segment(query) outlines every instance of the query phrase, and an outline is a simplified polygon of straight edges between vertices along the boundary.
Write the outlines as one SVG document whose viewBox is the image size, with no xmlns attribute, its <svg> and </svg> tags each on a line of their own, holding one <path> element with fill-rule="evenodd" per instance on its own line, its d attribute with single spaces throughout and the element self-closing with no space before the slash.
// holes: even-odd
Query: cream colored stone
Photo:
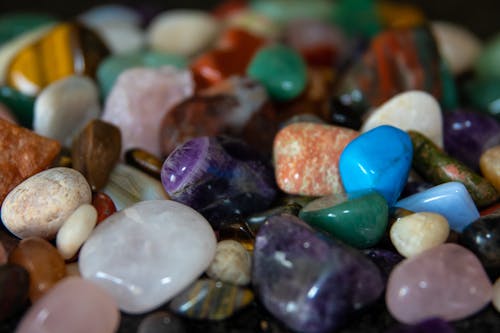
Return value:
<svg viewBox="0 0 500 333">
<path fill-rule="evenodd" d="M 487 150 L 481 155 L 480 160 L 480 168 L 482 173 L 485 178 L 491 182 L 498 191 L 500 191 L 500 144 Z"/>
<path fill-rule="evenodd" d="M 390 229 L 390 238 L 393 244 L 399 253 L 406 257 L 413 257 L 428 249 L 444 243 L 448 236 L 450 231 L 448 221 L 442 215 L 428 212 L 422 212 L 413 214 L 397 219 Z"/>
<path fill-rule="evenodd" d="M 75 210 L 63 224 L 57 233 L 56 242 L 57 248 L 59 252 L 64 259 L 70 259 L 77 253 L 79 249 L 92 233 L 97 221 L 97 211 L 91 204 L 83 204 Z"/>
<path fill-rule="evenodd" d="M 213 279 L 238 285 L 245 285 L 250 282 L 251 268 L 251 257 L 247 250 L 238 242 L 233 240 L 222 240 L 217 245 L 215 256 L 212 262 L 206 272 L 208 276 Z"/>
<path fill-rule="evenodd" d="M 492 302 L 495 309 L 499 312 L 500 312 L 500 278 L 498 278 L 494 284 L 493 287 L 493 297 Z"/>
<path fill-rule="evenodd" d="M 57 167 L 43 171 L 30 177 L 14 188 L 6 197 L 1 208 L 1 217 L 4 224 L 13 234 L 20 238 L 35 236 L 51 240 L 56 234 L 63 223 L 80 205 L 91 202 L 91 189 L 83 175 L 74 169 L 62 167 Z"/>
</svg>

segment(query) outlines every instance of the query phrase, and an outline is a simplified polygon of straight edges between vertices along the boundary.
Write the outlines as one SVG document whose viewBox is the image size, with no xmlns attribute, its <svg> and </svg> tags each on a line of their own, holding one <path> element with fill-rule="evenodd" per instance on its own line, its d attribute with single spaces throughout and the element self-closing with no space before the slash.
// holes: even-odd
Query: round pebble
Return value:
<svg viewBox="0 0 500 333">
<path fill-rule="evenodd" d="M 250 282 L 251 270 L 251 257 L 247 250 L 238 242 L 233 240 L 223 240 L 218 243 L 214 259 L 208 268 L 206 272 L 209 277 L 213 279 L 238 285 L 245 285 Z"/>
</svg>

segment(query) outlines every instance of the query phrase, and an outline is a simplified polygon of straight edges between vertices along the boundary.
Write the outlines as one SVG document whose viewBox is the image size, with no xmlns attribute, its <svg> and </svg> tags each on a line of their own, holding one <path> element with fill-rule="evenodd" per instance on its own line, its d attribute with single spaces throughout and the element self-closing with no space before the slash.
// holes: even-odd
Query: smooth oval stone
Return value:
<svg viewBox="0 0 500 333">
<path fill-rule="evenodd" d="M 219 241 L 230 240 L 238 242 L 243 248 L 251 253 L 254 248 L 255 237 L 254 233 L 247 222 L 233 222 L 223 226 L 218 230 L 217 237 Z"/>
<path fill-rule="evenodd" d="M 498 66 L 498 60 L 500 56 L 500 34 L 496 34 L 494 37 L 489 40 L 483 49 L 480 55 L 477 59 L 474 67 L 475 71 L 479 77 L 484 78 L 500 78 L 500 66 Z"/>
<path fill-rule="evenodd" d="M 102 189 L 107 184 L 110 174 L 120 157 L 122 140 L 120 130 L 114 125 L 98 119 L 94 119 L 88 123 L 83 129 L 75 138 L 72 145 L 72 167 L 82 173 L 85 177 L 94 191 Z"/>
<path fill-rule="evenodd" d="M 385 333 L 454 333 L 456 332 L 452 325 L 440 318 L 431 318 L 421 321 L 414 325 L 398 325 L 397 327 L 393 328 Z"/>
<path fill-rule="evenodd" d="M 444 243 L 447 239 L 449 234 L 449 228 L 448 221 L 441 215 L 435 213 L 425 212 L 413 214 L 397 219 L 390 229 L 390 236 L 392 243 L 400 254 L 406 257 L 412 257 L 417 255 L 428 249 Z"/>
<path fill-rule="evenodd" d="M 441 108 L 435 98 L 431 95 L 422 91 L 406 91 L 395 96 L 373 111 L 364 122 L 361 131 L 365 132 L 381 125 L 390 125 L 405 131 L 410 130 L 415 130 L 421 132 L 434 142 L 438 147 L 443 147 L 443 120 Z"/>
<path fill-rule="evenodd" d="M 57 282 L 65 277 L 66 272 L 64 260 L 58 252 L 55 247 L 45 240 L 37 237 L 30 237 L 22 240 L 11 252 L 9 256 L 9 263 L 20 265 L 28 271 L 30 278 L 29 297 L 33 303 L 54 286 Z"/>
<path fill-rule="evenodd" d="M 112 298 L 100 288 L 91 282 L 78 277 L 68 277 L 59 283 L 52 289 L 39 301 L 32 306 L 22 319 L 16 331 L 18 333 L 27 333 L 44 332 L 61 333 L 70 331 L 76 333 L 84 333 L 88 332 L 101 333 L 110 333 L 115 332 L 118 328 L 120 317 L 116 304 Z"/>
<path fill-rule="evenodd" d="M 500 214 L 498 213 L 480 217 L 464 229 L 462 234 L 460 234 L 459 242 L 474 253 L 478 257 L 486 271 L 493 277 L 497 277 L 500 273 Z"/>
<path fill-rule="evenodd" d="M 351 248 L 343 245 L 339 242 L 321 237 L 302 221 L 296 217 L 285 214 L 272 217 L 259 229 L 254 252 L 252 278 L 254 289 L 263 305 L 278 319 L 295 331 L 316 332 L 330 332 L 341 325 L 349 314 L 375 301 L 383 291 L 382 277 L 379 270 L 370 260 Z"/>
<path fill-rule="evenodd" d="M 500 144 L 490 148 L 483 153 L 480 157 L 479 163 L 481 171 L 485 178 L 490 181 L 497 190 L 500 191 Z"/>
<path fill-rule="evenodd" d="M 102 190 L 107 196 L 109 196 L 117 210 L 121 210 L 141 201 L 152 200 L 170 199 L 160 181 L 134 168 L 124 164 L 118 163 L 111 173 L 108 183 Z"/>
<path fill-rule="evenodd" d="M 470 111 L 456 110 L 453 112 L 444 113 L 444 121 L 443 125 L 445 150 L 448 154 L 464 163 L 472 169 L 478 171 L 479 169 L 479 161 L 481 156 L 487 149 L 500 144 L 500 123 L 492 117 L 486 114 Z"/>
<path fill-rule="evenodd" d="M 187 56 L 193 56 L 209 46 L 215 39 L 220 28 L 217 20 L 210 15 L 202 11 L 194 10 L 169 10 L 155 17 L 148 28 L 148 39 L 149 45 L 153 50 Z"/>
<path fill-rule="evenodd" d="M 400 195 L 407 180 L 412 161 L 413 149 L 410 138 L 407 133 L 400 130 L 392 126 L 382 125 L 362 134 L 347 145 L 340 156 L 339 163 L 339 170 L 341 179 L 344 187 L 347 193 L 354 193 L 360 191 L 375 190 L 384 196 L 390 206 L 393 206 Z"/>
<path fill-rule="evenodd" d="M 17 121 L 15 123 L 19 122 L 20 126 L 31 129 L 32 128 L 34 108 L 35 98 L 31 96 L 24 95 L 12 88 L 7 86 L 0 86 L 0 102 L 2 103 L 11 110 L 13 115 Z"/>
<path fill-rule="evenodd" d="M 354 195 L 336 194 L 328 196 L 312 201 L 300 211 L 299 217 L 307 223 L 356 248 L 368 248 L 378 243 L 384 234 L 387 226 L 388 218 L 388 207 L 384 197 L 376 192 L 371 192 L 367 193 L 361 193 Z"/>
<path fill-rule="evenodd" d="M 422 134 L 414 131 L 408 131 L 412 141 L 414 153 L 412 164 L 414 169 L 427 180 L 435 184 L 458 181 L 464 184 L 475 203 L 478 207 L 483 207 L 493 203 L 499 198 L 499 194 L 491 183 L 474 172 L 469 168 L 457 160 L 449 156 Z"/>
<path fill-rule="evenodd" d="M 478 109 L 494 117 L 495 119 L 500 120 L 500 77 L 496 77 L 494 78 L 489 78 L 470 80 L 464 84 L 465 96 L 469 104 Z"/>
<path fill-rule="evenodd" d="M 250 304 L 254 298 L 254 294 L 250 289 L 240 287 L 230 284 L 208 279 L 200 279 L 187 288 L 170 302 L 169 309 L 174 312 L 191 319 L 206 320 L 223 320 L 233 315 L 234 313 Z"/>
<path fill-rule="evenodd" d="M 405 258 L 398 253 L 388 250 L 375 248 L 373 249 L 368 249 L 363 251 L 364 255 L 368 257 L 379 269 L 380 269 L 385 285 L 387 281 L 390 274 L 396 265 L 400 263 Z"/>
<path fill-rule="evenodd" d="M 405 260 L 394 269 L 389 278 L 386 293 L 386 303 L 391 314 L 399 321 L 404 323 L 413 324 L 430 317 L 440 317 L 446 320 L 458 320 L 469 316 L 477 312 L 487 305 L 492 300 L 492 285 L 481 264 L 472 252 L 456 244 L 448 243 L 430 249 L 413 258 Z"/>
<path fill-rule="evenodd" d="M 159 156 L 161 152 L 160 147 L 160 136 L 161 119 L 173 106 L 192 94 L 194 88 L 190 73 L 169 66 L 158 68 L 140 68 L 128 69 L 120 75 L 107 99 L 102 119 L 120 128 L 122 135 L 122 153 L 132 148 L 142 148 Z"/>
<path fill-rule="evenodd" d="M 444 216 L 447 220 L 451 229 L 458 232 L 462 232 L 464 228 L 474 221 L 479 217 L 479 213 L 472 199 L 464 185 L 458 182 L 448 182 L 410 196 L 398 201 L 394 207 L 400 207 L 415 212 L 433 212 Z"/>
<path fill-rule="evenodd" d="M 439 21 L 431 22 L 431 28 L 436 40 L 440 54 L 448 64 L 453 74 L 456 75 L 463 73 L 471 68 L 482 51 L 482 43 L 475 35 L 464 27 L 450 22 Z"/>
<path fill-rule="evenodd" d="M 141 321 L 137 330 L 137 333 L 156 333 L 160 332 L 179 333 L 186 333 L 187 331 L 181 319 L 168 312 L 164 311 L 157 311 L 147 316 Z"/>
<path fill-rule="evenodd" d="M 24 33 L 32 30 L 47 24 L 55 21 L 55 18 L 53 16 L 46 13 L 18 12 L 14 12 L 10 13 L 5 13 L 0 16 L 0 45 L 2 45 L 8 41 Z"/>
<path fill-rule="evenodd" d="M 57 248 L 62 257 L 67 260 L 72 258 L 77 252 L 83 244 L 90 236 L 97 222 L 97 211 L 91 204 L 83 204 L 74 211 L 62 225 L 57 234 L 56 241 Z"/>
<path fill-rule="evenodd" d="M 116 212 L 116 207 L 112 199 L 106 194 L 102 192 L 93 192 L 92 204 L 97 212 L 97 224 L 101 222 L 111 215 Z"/>
<path fill-rule="evenodd" d="M 250 282 L 251 268 L 251 256 L 243 246 L 238 242 L 234 240 L 222 240 L 217 245 L 215 256 L 206 272 L 208 276 L 214 280 L 218 280 L 236 285 L 245 285 Z"/>
<path fill-rule="evenodd" d="M 216 241 L 212 228 L 202 216 L 192 209 L 182 204 L 166 200 L 153 200 L 138 203 L 112 215 L 96 227 L 90 238 L 86 241 L 80 252 L 79 265 L 82 276 L 99 285 L 114 297 L 122 311 L 135 314 L 147 312 L 170 300 L 191 283 L 207 268 L 215 255 Z"/>
<path fill-rule="evenodd" d="M 128 164 L 146 173 L 155 178 L 160 179 L 161 177 L 161 169 L 163 162 L 156 156 L 142 149 L 137 148 L 128 150 L 125 154 L 125 159 Z"/>
<path fill-rule="evenodd" d="M 274 141 L 273 150 L 276 180 L 280 189 L 287 193 L 315 196 L 319 196 L 344 192 L 338 169 L 338 163 L 341 153 L 348 144 L 358 136 L 358 132 L 346 128 L 312 123 L 296 123 L 281 129 L 277 134 Z"/>
<path fill-rule="evenodd" d="M 499 312 L 500 312 L 500 278 L 498 278 L 495 282 L 493 286 L 493 305 L 495 309 Z"/>
<path fill-rule="evenodd" d="M 20 238 L 35 236 L 50 239 L 54 237 L 64 221 L 69 217 L 74 210 L 82 204 L 91 202 L 91 189 L 83 176 L 77 170 L 61 167 L 46 170 L 36 174 L 27 179 L 13 189 L 6 197 L 1 208 L 1 219 L 7 229 Z"/>
<path fill-rule="evenodd" d="M 0 267 L 0 320 L 3 321 L 21 311 L 27 303 L 30 283 L 30 277 L 28 272 L 24 267 L 14 264 L 7 264 L 3 263 Z"/>
</svg>

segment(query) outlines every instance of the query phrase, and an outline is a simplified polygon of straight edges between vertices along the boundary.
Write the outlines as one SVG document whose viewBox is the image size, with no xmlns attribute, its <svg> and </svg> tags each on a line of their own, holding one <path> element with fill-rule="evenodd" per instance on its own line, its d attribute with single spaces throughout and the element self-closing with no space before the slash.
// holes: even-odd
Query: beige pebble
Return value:
<svg viewBox="0 0 500 333">
<path fill-rule="evenodd" d="M 212 262 L 206 272 L 209 277 L 213 279 L 238 285 L 245 285 L 250 282 L 251 266 L 251 257 L 247 250 L 238 242 L 233 240 L 222 240 L 217 245 L 215 256 Z"/>
<path fill-rule="evenodd" d="M 62 225 L 57 234 L 56 241 L 57 248 L 62 257 L 67 260 L 73 257 L 91 234 L 97 222 L 97 211 L 91 204 L 83 204 L 74 211 Z"/>
<path fill-rule="evenodd" d="M 491 182 L 498 191 L 500 191 L 500 144 L 487 150 L 481 155 L 480 160 L 480 168 L 482 173 L 485 178 Z"/>
<path fill-rule="evenodd" d="M 450 231 L 448 222 L 445 217 L 439 214 L 427 212 L 416 213 L 397 219 L 390 229 L 390 238 L 393 244 L 399 253 L 406 257 L 412 257 L 419 254 L 424 251 L 431 248 L 444 243 L 448 236 Z"/>
<path fill-rule="evenodd" d="M 19 238 L 24 238 L 33 236 L 44 238 L 49 240 L 54 238 L 64 221 L 82 204 L 91 202 L 91 188 L 81 173 L 71 168 L 59 167 L 43 171 L 30 177 L 14 188 L 6 197 L 1 208 L 1 217 L 6 228 Z"/>
<path fill-rule="evenodd" d="M 500 276 L 496 281 L 493 286 L 493 297 L 492 302 L 495 309 L 499 312 L 500 312 Z"/>
</svg>

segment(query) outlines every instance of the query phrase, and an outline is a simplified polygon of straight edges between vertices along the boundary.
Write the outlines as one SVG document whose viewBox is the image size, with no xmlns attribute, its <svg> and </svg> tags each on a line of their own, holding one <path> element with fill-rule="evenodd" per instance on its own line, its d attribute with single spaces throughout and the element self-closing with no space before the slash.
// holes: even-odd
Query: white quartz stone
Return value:
<svg viewBox="0 0 500 333">
<path fill-rule="evenodd" d="M 96 283 L 114 297 L 122 311 L 135 314 L 147 312 L 163 304 L 171 299 L 199 277 L 209 265 L 215 255 L 216 241 L 213 231 L 206 219 L 189 207 L 173 201 L 166 200 L 142 201 L 141 202 L 114 214 L 98 225 L 81 250 L 79 258 L 79 265 L 82 276 Z"/>
</svg>

